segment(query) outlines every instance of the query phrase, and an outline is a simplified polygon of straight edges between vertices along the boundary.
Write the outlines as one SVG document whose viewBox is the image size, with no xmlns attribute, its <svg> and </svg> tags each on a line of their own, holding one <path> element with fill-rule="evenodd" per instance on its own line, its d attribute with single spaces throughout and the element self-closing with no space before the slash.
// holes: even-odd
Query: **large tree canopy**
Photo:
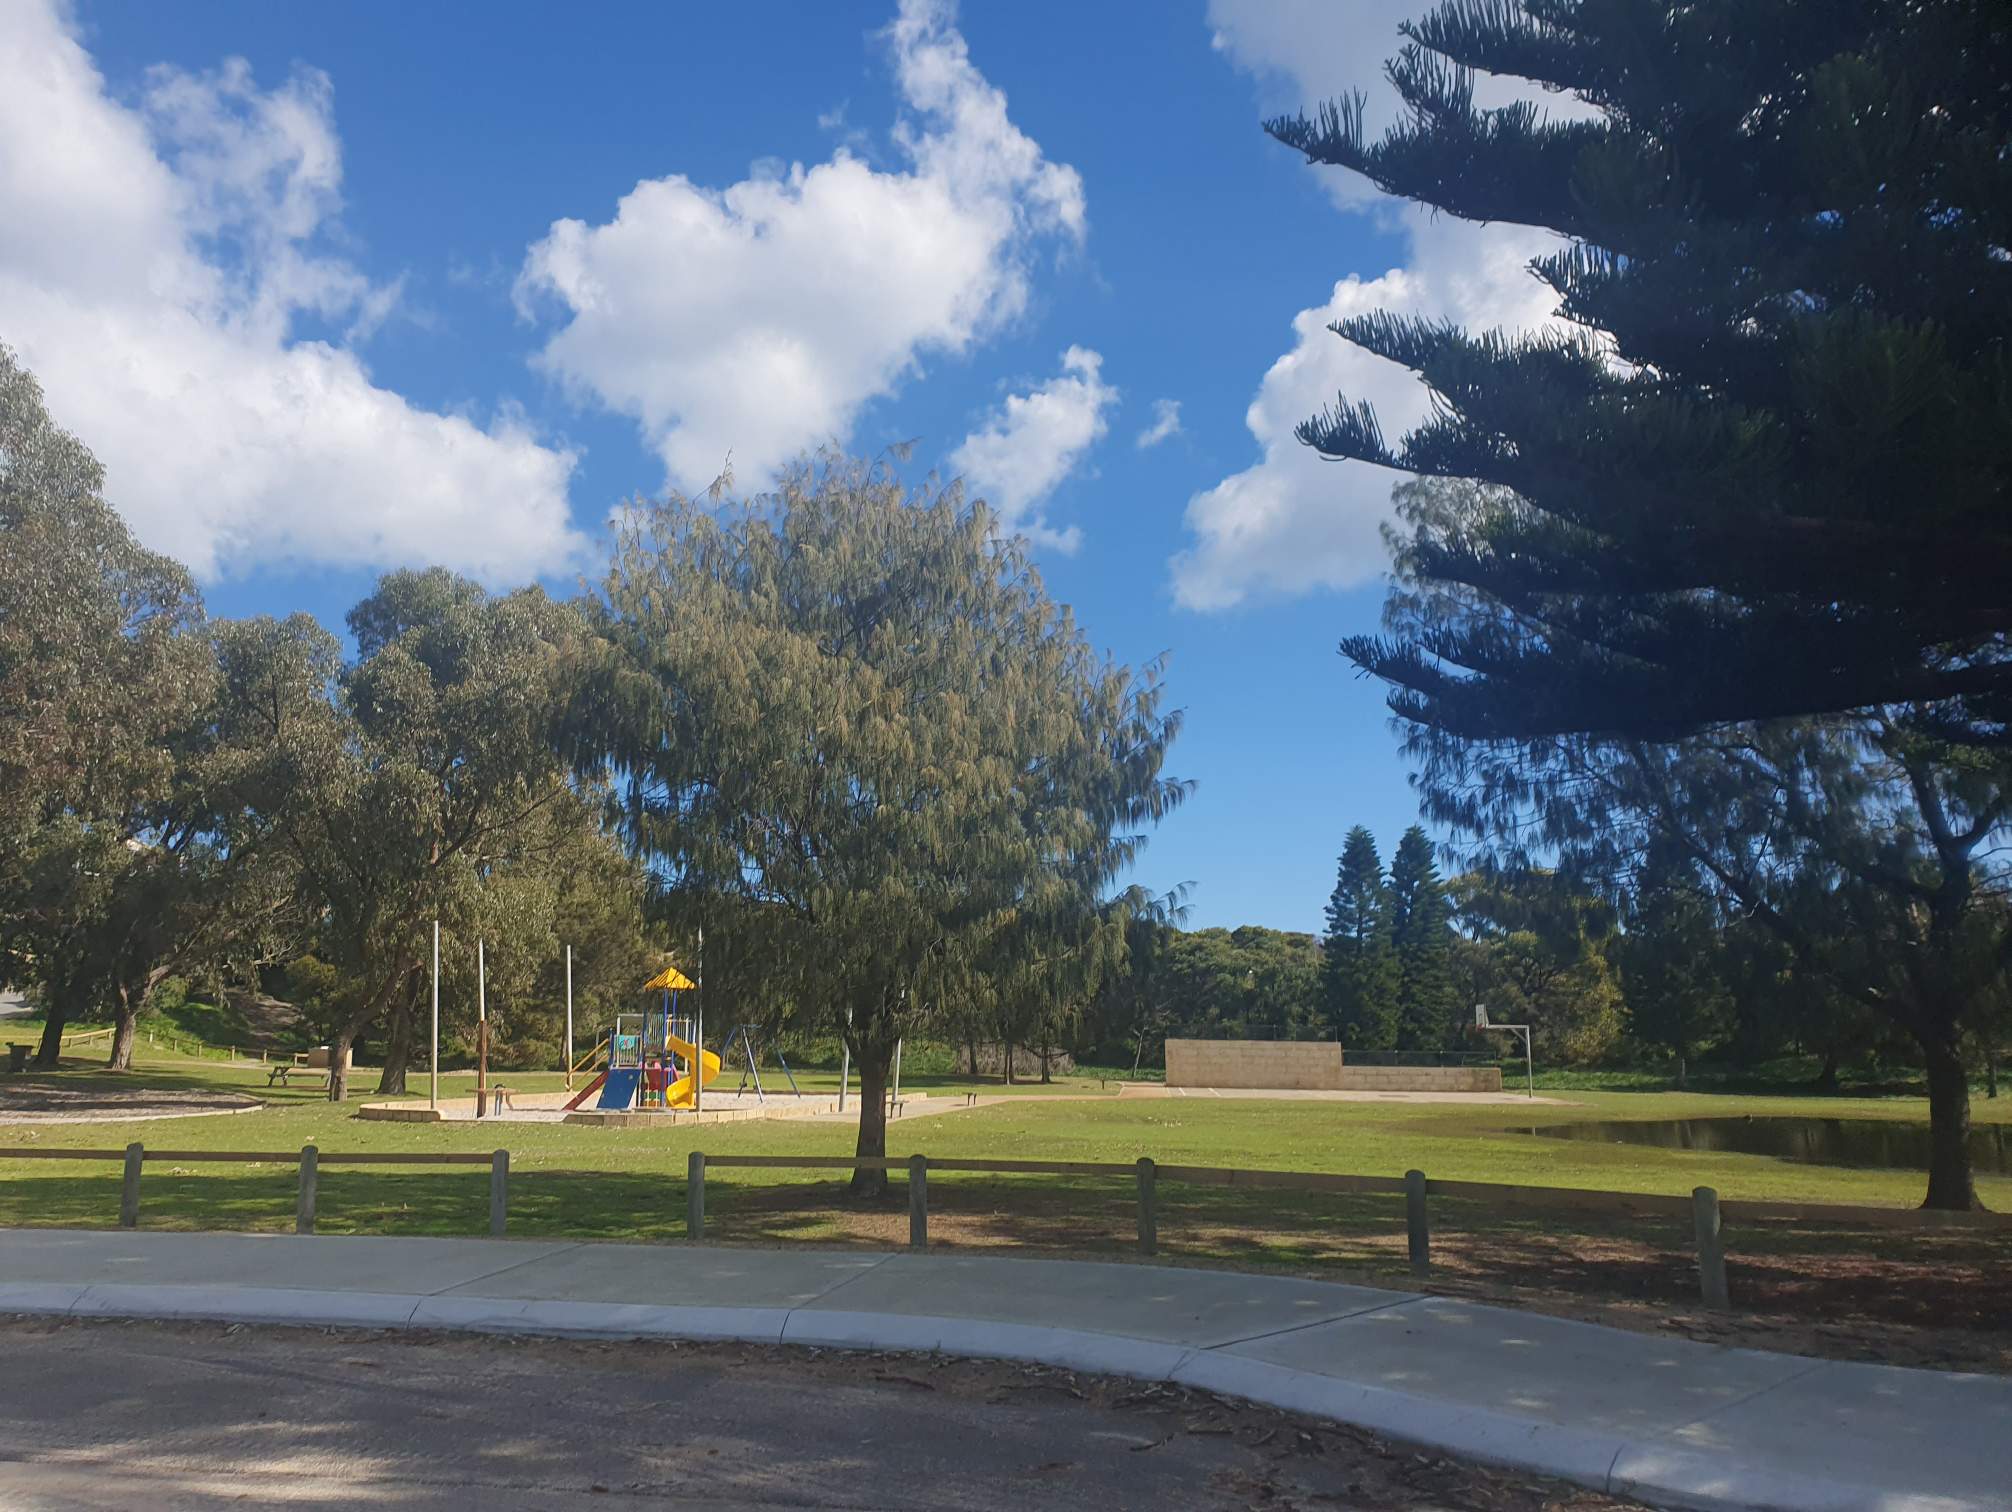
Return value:
<svg viewBox="0 0 2012 1512">
<path fill-rule="evenodd" d="M 388 1020 L 392 1036 L 382 1086 L 399 1089 L 411 1038 L 403 1019 L 418 1002 L 432 919 L 467 942 L 509 902 L 517 873 L 568 832 L 553 829 L 552 811 L 578 803 L 555 754 L 566 657 L 579 638 L 577 615 L 533 588 L 498 597 L 440 569 L 388 574 L 348 618 L 360 655 L 345 667 L 337 641 L 305 615 L 235 622 L 221 636 L 230 700 L 234 821 L 241 833 L 287 855 L 321 909 L 315 951 L 343 983 L 340 1009 L 329 1018 L 338 1069 L 329 1079 L 332 1100 L 347 1095 L 342 1054 L 366 1027 Z"/>
<path fill-rule="evenodd" d="M 1351 638 L 1345 653 L 1393 685 L 1397 712 L 1465 736 L 1492 737 L 1591 731 L 1661 738 L 1719 722 L 1907 704 L 1911 722 L 1976 741 L 2003 742 L 2012 726 L 2012 362 L 2012 7 L 1988 0 L 1449 0 L 1402 30 L 1410 40 L 1388 68 L 1409 115 L 1380 140 L 1366 135 L 1360 97 L 1266 125 L 1278 140 L 1442 213 L 1550 229 L 1566 241 L 1532 271 L 1556 291 L 1563 332 L 1507 335 L 1376 313 L 1337 322 L 1339 336 L 1416 371 L 1436 398 L 1432 418 L 1392 446 L 1368 406 L 1343 398 L 1299 431 L 1322 454 L 1501 486 L 1528 504 L 1418 539 L 1412 549 L 1421 576 L 1476 589 L 1478 612 L 1406 639 Z M 1554 119 L 1532 104 L 1476 109 L 1472 70 L 1519 78 L 1583 101 L 1591 118 Z"/>
<path fill-rule="evenodd" d="M 1094 655 L 1067 612 L 1049 599 L 1018 541 L 998 537 L 991 514 L 949 490 L 908 495 L 887 469 L 835 458 L 789 474 L 776 494 L 738 505 L 680 499 L 634 511 L 623 532 L 600 607 L 611 657 L 580 709 L 583 760 L 611 770 L 628 797 L 628 833 L 661 878 L 671 906 L 787 982 L 779 991 L 809 1026 L 845 1036 L 861 1073 L 860 1153 L 884 1153 L 883 1092 L 896 1039 L 943 1012 L 944 997 L 1010 945 L 1017 965 L 1064 973 L 1084 951 L 1113 949 L 1102 896 L 1143 843 L 1142 833 L 1185 793 L 1161 768 L 1179 720 L 1161 711 L 1159 673 L 1110 665 Z M 884 1172 L 861 1172 L 863 1191 L 884 1186 Z"/>
<path fill-rule="evenodd" d="M 0 975 L 38 985 L 48 1020 L 36 1064 L 53 1068 L 67 1021 L 113 1004 L 117 1027 L 109 1061 L 117 1070 L 129 1059 L 134 1012 L 164 974 L 220 950 L 259 918 L 266 897 L 248 890 L 250 857 L 221 852 L 203 773 L 214 721 L 217 675 L 200 599 L 182 566 L 139 545 L 103 495 L 103 469 L 85 446 L 53 423 L 32 377 L 0 345 Z"/>
</svg>

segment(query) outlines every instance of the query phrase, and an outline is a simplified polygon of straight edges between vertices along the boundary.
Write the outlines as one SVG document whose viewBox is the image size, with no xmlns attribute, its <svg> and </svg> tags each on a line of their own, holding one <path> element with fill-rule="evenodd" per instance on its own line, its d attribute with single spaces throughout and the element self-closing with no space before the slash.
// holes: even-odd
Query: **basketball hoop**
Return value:
<svg viewBox="0 0 2012 1512">
<path fill-rule="evenodd" d="M 1479 1034 L 1486 1032 L 1507 1032 L 1521 1035 L 1525 1049 L 1527 1096 L 1534 1099 L 1534 1074 L 1531 1050 L 1531 1034 L 1529 1025 L 1491 1024 L 1485 1004 L 1474 1004 L 1474 1033 Z"/>
</svg>

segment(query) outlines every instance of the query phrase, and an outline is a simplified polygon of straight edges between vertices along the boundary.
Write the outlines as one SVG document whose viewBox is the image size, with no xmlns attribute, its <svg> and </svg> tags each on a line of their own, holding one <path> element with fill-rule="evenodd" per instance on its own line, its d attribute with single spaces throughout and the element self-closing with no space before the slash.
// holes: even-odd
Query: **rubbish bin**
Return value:
<svg viewBox="0 0 2012 1512">
<path fill-rule="evenodd" d="M 25 1071 L 33 1046 L 28 1044 L 8 1042 L 8 1069 L 10 1073 L 20 1073 Z"/>
</svg>

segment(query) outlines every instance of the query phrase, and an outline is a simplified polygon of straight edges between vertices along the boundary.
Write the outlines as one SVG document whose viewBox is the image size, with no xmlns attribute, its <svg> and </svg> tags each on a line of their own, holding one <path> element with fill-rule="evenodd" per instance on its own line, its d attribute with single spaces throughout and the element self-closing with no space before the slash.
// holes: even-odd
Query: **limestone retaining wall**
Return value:
<svg viewBox="0 0 2012 1512">
<path fill-rule="evenodd" d="M 1502 1091 L 1500 1067 L 1344 1066 L 1343 1047 L 1334 1042 L 1170 1039 L 1166 1043 L 1166 1085 L 1174 1087 L 1482 1093 Z"/>
<path fill-rule="evenodd" d="M 1365 1091 L 1496 1093 L 1503 1089 L 1500 1067 L 1405 1067 L 1349 1066 L 1342 1071 L 1339 1085 L 1342 1090 Z"/>
<path fill-rule="evenodd" d="M 1338 1043 L 1265 1040 L 1195 1040 L 1170 1038 L 1166 1043 L 1166 1084 L 1171 1086 L 1313 1090 L 1338 1090 L 1342 1085 L 1343 1048 Z"/>
</svg>

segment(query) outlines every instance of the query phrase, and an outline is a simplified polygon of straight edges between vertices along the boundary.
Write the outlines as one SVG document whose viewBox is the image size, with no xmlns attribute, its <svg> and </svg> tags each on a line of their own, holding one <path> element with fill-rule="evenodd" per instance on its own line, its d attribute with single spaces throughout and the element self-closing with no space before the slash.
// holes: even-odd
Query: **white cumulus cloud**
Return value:
<svg viewBox="0 0 2012 1512">
<path fill-rule="evenodd" d="M 352 346 L 387 316 L 398 295 L 324 249 L 340 205 L 341 159 L 328 77 L 303 68 L 276 89 L 262 89 L 241 60 L 200 75 L 156 67 L 133 105 L 117 102 L 59 10 L 42 0 L 0 7 L 0 336 L 43 383 L 52 412 L 106 462 L 109 492 L 141 539 L 209 576 L 271 563 L 349 565 L 438 562 L 500 580 L 565 566 L 581 547 L 566 497 L 574 456 L 544 444 L 511 413 L 487 422 L 424 410 L 374 381 Z M 318 340 L 297 334 L 313 321 Z"/>
<path fill-rule="evenodd" d="M 1293 427 L 1342 395 L 1371 401 L 1392 441 L 1427 416 L 1428 393 L 1409 371 L 1370 356 L 1326 329 L 1343 316 L 1376 310 L 1452 318 L 1470 329 L 1529 330 L 1547 322 L 1556 300 L 1527 270 L 1529 260 L 1557 244 L 1548 233 L 1514 226 L 1475 224 L 1401 205 L 1342 169 L 1314 169 L 1344 214 L 1367 214 L 1402 232 L 1410 250 L 1404 264 L 1371 278 L 1349 277 L 1336 284 L 1328 298 L 1292 317 L 1293 344 L 1264 375 L 1245 418 L 1260 453 L 1256 462 L 1192 497 L 1185 512 L 1190 542 L 1170 563 L 1176 601 L 1195 610 L 1226 609 L 1258 595 L 1287 595 L 1360 585 L 1389 566 L 1379 529 L 1390 516 L 1390 490 L 1402 475 L 1361 463 L 1325 461 L 1294 438 Z M 1369 96 L 1369 129 L 1379 130 L 1395 117 L 1397 98 L 1380 71 L 1400 43 L 1397 23 L 1424 10 L 1423 0 L 1366 0 L 1339 6 L 1320 0 L 1209 0 L 1215 48 L 1257 76 L 1266 112 L 1295 110 L 1360 88 Z M 1530 92 L 1517 81 L 1482 79 L 1476 103 L 1493 107 Z M 1561 118 L 1582 109 L 1567 96 L 1545 95 L 1544 106 Z"/>
<path fill-rule="evenodd" d="M 1081 544 L 1079 527 L 1056 530 L 1039 514 L 1039 507 L 1109 428 L 1105 412 L 1119 400 L 1118 390 L 1101 380 L 1101 354 L 1073 345 L 1062 354 L 1062 373 L 1025 393 L 1010 394 L 952 454 L 949 463 L 998 514 L 1003 527 L 1068 553 Z"/>
<path fill-rule="evenodd" d="M 637 183 L 604 224 L 562 219 L 529 250 L 518 281 L 519 304 L 529 315 L 556 304 L 561 321 L 537 360 L 576 395 L 635 418 L 674 485 L 691 490 L 710 481 L 729 457 L 742 478 L 763 481 L 797 451 L 847 435 L 863 404 L 892 390 L 926 355 L 959 353 L 1024 310 L 1029 294 L 1029 258 L 1044 239 L 1068 246 L 1081 240 L 1086 220 L 1082 183 L 1074 168 L 1052 162 L 1009 118 L 1005 96 L 974 67 L 947 2 L 904 0 L 886 38 L 905 111 L 892 133 L 905 167 L 884 172 L 840 146 L 827 161 L 762 171 L 720 190 L 676 174 Z"/>
<path fill-rule="evenodd" d="M 1326 303 L 1301 311 L 1292 319 L 1293 345 L 1265 374 L 1245 419 L 1260 451 L 1259 461 L 1191 498 L 1185 518 L 1193 543 L 1172 561 L 1176 601 L 1189 608 L 1226 609 L 1262 592 L 1285 595 L 1357 585 L 1384 572 L 1389 562 L 1380 535 L 1398 473 L 1364 463 L 1327 461 L 1294 438 L 1293 428 L 1341 394 L 1373 401 L 1386 435 L 1395 438 L 1427 417 L 1428 391 L 1409 371 L 1374 357 L 1334 335 L 1328 326 L 1343 317 L 1381 309 L 1451 317 L 1469 327 L 1537 325 L 1549 313 L 1550 299 L 1526 271 L 1527 258 L 1543 244 L 1540 235 L 1441 222 L 1428 235 L 1414 231 L 1412 262 L 1372 279 L 1349 278 L 1337 283 Z"/>
<path fill-rule="evenodd" d="M 1153 401 L 1153 421 L 1136 436 L 1135 444 L 1140 450 L 1153 448 L 1181 432 L 1181 404 L 1178 400 L 1163 398 Z"/>
</svg>

